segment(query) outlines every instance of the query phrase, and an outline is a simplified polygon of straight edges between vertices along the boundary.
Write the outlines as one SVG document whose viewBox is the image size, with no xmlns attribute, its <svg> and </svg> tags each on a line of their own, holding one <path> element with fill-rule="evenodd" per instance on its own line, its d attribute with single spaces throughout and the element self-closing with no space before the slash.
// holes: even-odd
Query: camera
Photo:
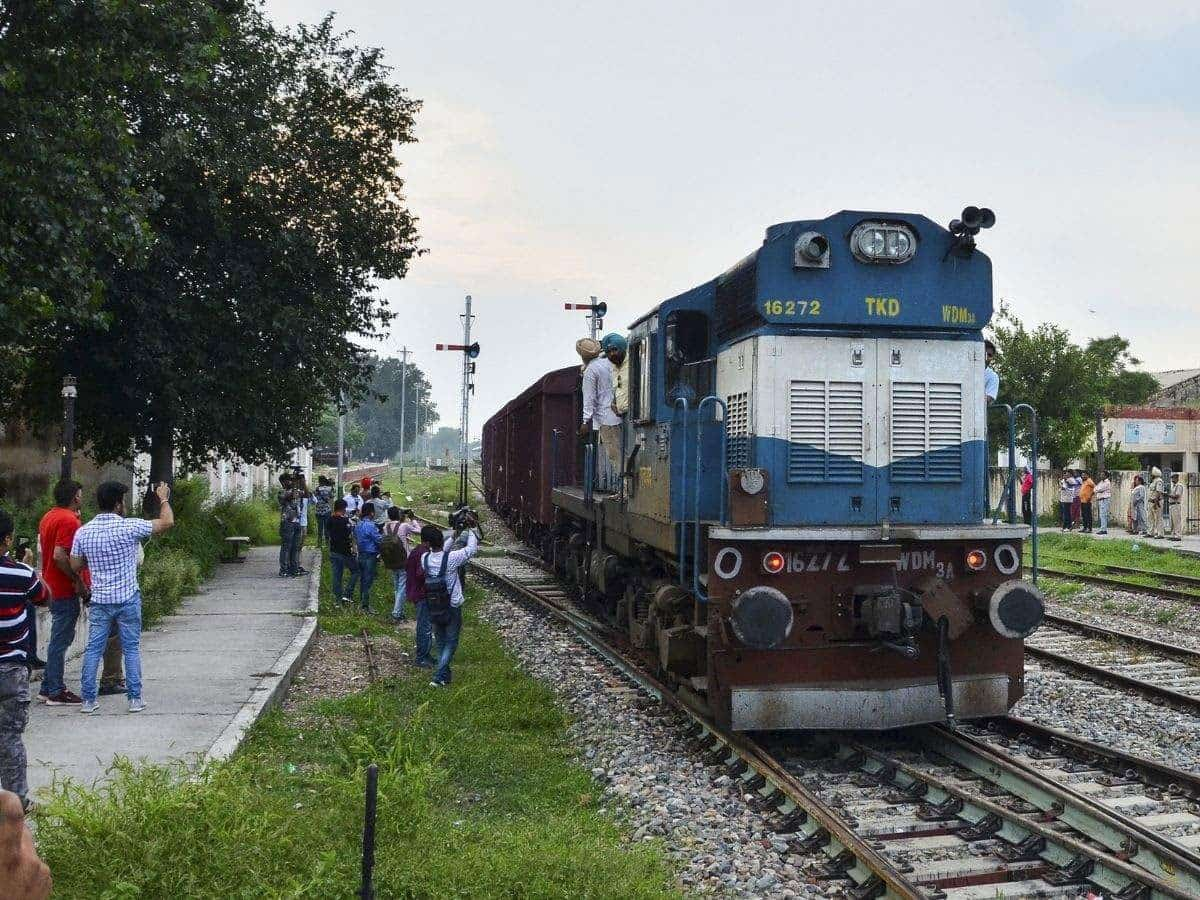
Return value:
<svg viewBox="0 0 1200 900">
<path fill-rule="evenodd" d="M 479 526 L 479 516 L 474 510 L 467 506 L 463 506 L 452 512 L 449 517 L 449 523 L 452 529 L 456 531 L 461 531 L 470 528 Z"/>
</svg>

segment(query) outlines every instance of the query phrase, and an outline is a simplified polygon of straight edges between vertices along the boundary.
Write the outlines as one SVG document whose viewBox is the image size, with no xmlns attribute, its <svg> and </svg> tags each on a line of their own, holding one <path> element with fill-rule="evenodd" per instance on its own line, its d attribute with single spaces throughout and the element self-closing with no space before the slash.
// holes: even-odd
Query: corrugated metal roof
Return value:
<svg viewBox="0 0 1200 900">
<path fill-rule="evenodd" d="M 1184 381 L 1194 378 L 1200 374 L 1200 368 L 1193 368 L 1191 369 L 1185 369 L 1169 370 L 1151 373 L 1159 383 L 1161 389 L 1165 389 Z"/>
</svg>

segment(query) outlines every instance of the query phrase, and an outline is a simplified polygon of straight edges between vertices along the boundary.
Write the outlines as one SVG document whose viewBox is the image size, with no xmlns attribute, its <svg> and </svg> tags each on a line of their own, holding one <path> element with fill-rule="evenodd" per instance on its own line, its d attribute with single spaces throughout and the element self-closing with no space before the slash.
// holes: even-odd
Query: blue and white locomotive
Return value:
<svg viewBox="0 0 1200 900">
<path fill-rule="evenodd" d="M 920 215 L 853 211 L 771 226 L 761 246 L 722 275 L 661 303 L 631 324 L 628 355 L 629 410 L 624 419 L 622 491 L 597 490 L 592 449 L 578 465 L 551 415 L 541 417 L 546 458 L 503 460 L 490 447 L 512 411 L 508 406 L 485 428 L 485 485 L 491 501 L 581 592 L 591 606 L 622 629 L 683 695 L 733 729 L 881 729 L 933 721 L 1004 714 L 1023 694 L 1023 639 L 1040 624 L 1044 604 L 1036 587 L 1022 579 L 1023 525 L 986 523 L 986 411 L 982 330 L 992 316 L 992 266 L 972 237 L 991 215 L 970 207 L 948 230 Z M 547 477 L 515 498 L 500 483 L 516 465 L 540 466 Z M 551 515 L 521 511 L 536 489 L 548 493 Z M 534 386 L 522 398 L 549 403 Z"/>
</svg>

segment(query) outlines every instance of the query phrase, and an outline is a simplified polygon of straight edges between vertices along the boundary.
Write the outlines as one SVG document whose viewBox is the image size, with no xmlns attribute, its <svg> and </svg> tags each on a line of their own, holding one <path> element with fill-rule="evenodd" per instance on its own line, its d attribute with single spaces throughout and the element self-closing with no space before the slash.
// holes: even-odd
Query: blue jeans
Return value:
<svg viewBox="0 0 1200 900">
<path fill-rule="evenodd" d="M 370 594 L 376 575 L 378 563 L 378 554 L 360 553 L 359 559 L 360 579 L 359 587 L 361 603 L 363 610 L 370 610 Z"/>
<path fill-rule="evenodd" d="M 301 527 L 298 522 L 288 522 L 281 520 L 280 525 L 280 538 L 279 571 L 281 575 L 297 573 L 299 568 L 299 552 L 302 539 Z"/>
<path fill-rule="evenodd" d="M 84 653 L 82 675 L 82 697 L 85 702 L 95 701 L 97 697 L 97 672 L 111 629 L 115 623 L 123 648 L 127 693 L 130 700 L 141 697 L 141 676 L 140 643 L 142 620 L 142 596 L 138 591 L 128 602 L 113 604 L 89 604 L 89 631 L 87 645 Z"/>
<path fill-rule="evenodd" d="M 462 624 L 462 607 L 451 607 L 448 623 L 444 625 L 433 623 L 433 630 L 437 640 L 439 651 L 438 665 L 433 679 L 447 685 L 451 680 L 451 671 L 450 664 L 458 645 Z"/>
<path fill-rule="evenodd" d="M 1098 501 L 1099 509 L 1099 530 L 1106 532 L 1108 528 L 1109 511 L 1111 499 L 1101 499 Z"/>
<path fill-rule="evenodd" d="M 392 619 L 401 620 L 405 618 L 406 580 L 406 569 L 393 570 L 394 588 L 394 603 L 392 611 Z"/>
<path fill-rule="evenodd" d="M 352 595 L 359 576 L 358 563 L 356 557 L 330 552 L 332 586 L 334 597 L 339 600 Z M 349 583 L 344 594 L 342 589 L 343 576 L 344 572 L 349 572 Z"/>
<path fill-rule="evenodd" d="M 317 545 L 319 549 L 328 539 L 328 525 L 330 518 L 330 514 L 316 514 L 317 530 Z"/>
<path fill-rule="evenodd" d="M 414 604 L 416 608 L 415 655 L 415 661 L 419 664 L 427 664 L 432 665 L 434 661 L 431 655 L 432 627 L 427 603 L 421 601 Z"/>
<path fill-rule="evenodd" d="M 52 619 L 52 628 L 48 646 L 46 664 L 42 686 L 40 693 L 47 696 L 54 696 L 65 689 L 64 678 L 65 653 L 74 639 L 77 624 L 81 609 L 78 597 L 71 597 L 51 600 L 49 607 Z"/>
</svg>

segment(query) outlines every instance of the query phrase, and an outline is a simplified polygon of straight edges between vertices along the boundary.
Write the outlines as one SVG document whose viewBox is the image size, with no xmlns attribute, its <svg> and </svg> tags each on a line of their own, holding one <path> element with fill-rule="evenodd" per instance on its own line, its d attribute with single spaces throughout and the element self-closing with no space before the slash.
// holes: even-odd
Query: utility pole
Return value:
<svg viewBox="0 0 1200 900">
<path fill-rule="evenodd" d="M 418 384 L 416 402 L 416 414 L 415 445 L 419 460 L 423 458 L 422 447 L 423 434 L 422 429 L 422 405 L 424 393 L 422 385 Z"/>
<path fill-rule="evenodd" d="M 337 436 L 337 485 L 335 495 L 335 500 L 340 498 L 344 488 L 343 484 L 345 455 L 344 446 L 345 420 L 345 393 L 340 391 L 338 400 L 339 410 Z"/>
<path fill-rule="evenodd" d="M 62 380 L 62 386 L 61 395 L 63 399 L 63 441 L 61 451 L 61 479 L 66 480 L 71 479 L 73 460 L 75 413 L 75 403 L 77 395 L 77 379 L 71 375 L 65 375 Z"/>
<path fill-rule="evenodd" d="M 1098 478 L 1101 472 L 1105 471 L 1105 451 L 1103 429 L 1103 410 L 1097 410 L 1095 422 L 1096 434 L 1097 459 L 1096 466 Z"/>
<path fill-rule="evenodd" d="M 465 505 L 467 498 L 467 476 L 469 460 L 469 401 L 474 389 L 472 378 L 475 371 L 474 359 L 478 357 L 480 351 L 479 344 L 471 342 L 471 324 L 474 317 L 471 312 L 472 297 L 468 294 L 465 299 L 465 313 L 459 317 L 463 320 L 463 344 L 436 344 L 436 350 L 457 350 L 463 352 L 460 425 L 460 466 L 459 505 Z"/>
<path fill-rule="evenodd" d="M 406 345 L 401 350 L 402 360 L 402 382 L 400 428 L 400 449 L 399 472 L 399 481 L 403 483 L 404 473 L 405 429 L 407 358 L 409 354 Z"/>
</svg>

